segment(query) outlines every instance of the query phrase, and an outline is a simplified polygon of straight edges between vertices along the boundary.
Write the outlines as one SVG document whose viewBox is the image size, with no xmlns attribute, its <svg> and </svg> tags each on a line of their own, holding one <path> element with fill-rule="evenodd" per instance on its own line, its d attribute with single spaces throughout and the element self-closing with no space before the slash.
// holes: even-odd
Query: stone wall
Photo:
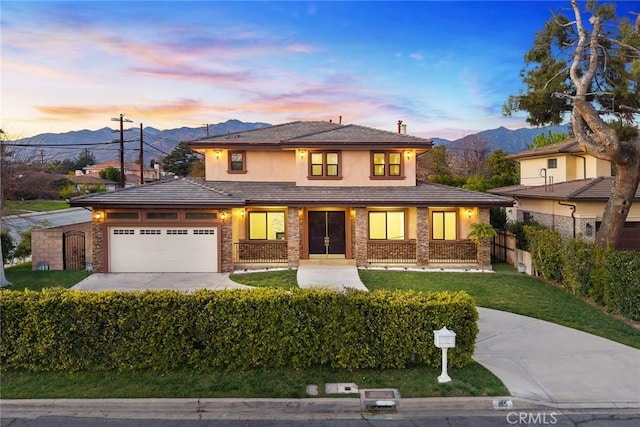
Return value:
<svg viewBox="0 0 640 427">
<path fill-rule="evenodd" d="M 285 255 L 287 256 L 288 266 L 294 268 L 299 266 L 300 260 L 300 255 L 302 251 L 301 246 L 301 219 L 298 213 L 298 209 L 289 207 L 287 211 L 287 251 Z"/>
<path fill-rule="evenodd" d="M 417 238 L 416 245 L 417 265 L 424 266 L 429 265 L 429 228 L 428 209 L 420 207 L 417 210 L 417 218 L 416 222 L 417 226 Z"/>
<path fill-rule="evenodd" d="M 356 265 L 359 267 L 366 267 L 368 262 L 367 255 L 368 231 L 368 225 L 367 212 L 366 208 L 355 208 L 355 220 L 354 233 L 355 237 L 354 240 L 355 252 L 354 257 L 356 261 Z"/>
<path fill-rule="evenodd" d="M 234 272 L 233 239 L 233 230 L 231 218 L 231 209 L 221 210 L 219 218 L 221 218 L 220 226 L 221 240 L 221 254 L 220 258 L 221 262 L 221 272 Z M 221 219 L 224 215 L 225 219 Z"/>
</svg>

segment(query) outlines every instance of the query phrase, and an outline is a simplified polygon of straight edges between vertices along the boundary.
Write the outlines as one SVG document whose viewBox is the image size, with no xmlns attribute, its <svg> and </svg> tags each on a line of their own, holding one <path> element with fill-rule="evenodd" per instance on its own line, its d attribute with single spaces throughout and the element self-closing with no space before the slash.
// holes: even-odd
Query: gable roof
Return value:
<svg viewBox="0 0 640 427">
<path fill-rule="evenodd" d="M 297 121 L 253 130 L 236 132 L 190 141 L 189 145 L 194 149 L 234 147 L 243 149 L 252 148 L 262 149 L 267 147 L 287 149 L 300 148 L 328 147 L 383 146 L 387 148 L 404 148 L 427 149 L 431 148 L 433 142 L 428 139 L 356 125 L 345 125 L 320 121 Z"/>
<path fill-rule="evenodd" d="M 518 185 L 491 189 L 489 193 L 505 196 L 556 200 L 597 201 L 607 201 L 611 194 L 614 178 L 608 177 L 597 177 L 599 178 L 584 179 L 568 181 L 551 185 L 529 186 Z M 640 187 L 637 188 L 634 200 L 640 202 Z"/>
<path fill-rule="evenodd" d="M 584 153 L 585 151 L 579 144 L 576 139 L 570 139 L 559 143 L 548 145 L 516 153 L 506 157 L 513 160 L 518 160 L 558 154 L 573 154 Z"/>
<path fill-rule="evenodd" d="M 497 195 L 482 193 L 444 185 L 420 182 L 415 186 L 367 187 L 325 187 L 319 186 L 301 187 L 292 182 L 242 182 L 206 181 L 201 179 L 185 178 L 122 189 L 113 192 L 92 194 L 71 199 L 70 206 L 80 206 L 110 208 L 172 207 L 195 208 L 217 208 L 266 205 L 273 206 L 366 206 L 370 205 L 393 206 L 419 206 L 465 207 L 513 206 L 512 200 Z"/>
</svg>

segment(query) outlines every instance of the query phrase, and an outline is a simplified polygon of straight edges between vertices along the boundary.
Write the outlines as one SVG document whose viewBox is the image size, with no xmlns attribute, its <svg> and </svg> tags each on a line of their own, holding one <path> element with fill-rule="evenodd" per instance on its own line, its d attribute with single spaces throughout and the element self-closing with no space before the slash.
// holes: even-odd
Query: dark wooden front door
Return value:
<svg viewBox="0 0 640 427">
<path fill-rule="evenodd" d="M 308 211 L 309 249 L 309 254 L 345 254 L 345 211 Z"/>
<path fill-rule="evenodd" d="M 86 265 L 85 237 L 85 233 L 81 231 L 71 231 L 63 233 L 63 268 L 66 270 L 81 270 L 85 269 Z"/>
</svg>

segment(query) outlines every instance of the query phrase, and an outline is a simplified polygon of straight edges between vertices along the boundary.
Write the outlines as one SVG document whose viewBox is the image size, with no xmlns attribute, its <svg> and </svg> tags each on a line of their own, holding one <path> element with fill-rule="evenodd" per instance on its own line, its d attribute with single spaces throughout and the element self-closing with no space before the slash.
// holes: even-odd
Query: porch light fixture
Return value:
<svg viewBox="0 0 640 427">
<path fill-rule="evenodd" d="M 222 212 L 220 216 L 221 220 L 223 221 L 225 220 L 227 215 L 226 214 L 225 212 Z"/>
<path fill-rule="evenodd" d="M 102 221 L 104 217 L 104 213 L 101 211 L 94 211 L 93 214 L 93 219 L 96 221 Z"/>
<path fill-rule="evenodd" d="M 410 160 L 411 158 L 411 151 L 406 151 L 405 154 L 407 160 Z"/>
<path fill-rule="evenodd" d="M 217 149 L 215 153 L 216 159 L 219 159 L 221 155 L 221 152 L 218 150 Z"/>
<path fill-rule="evenodd" d="M 241 213 L 241 217 L 244 218 L 245 214 L 245 210 L 243 208 L 240 213 Z"/>
<path fill-rule="evenodd" d="M 586 226 L 585 234 L 588 236 L 592 236 L 593 232 L 593 226 L 589 223 L 587 223 Z"/>
<path fill-rule="evenodd" d="M 303 212 L 303 208 L 299 208 L 298 213 L 299 218 L 302 218 L 303 214 L 304 210 Z"/>
<path fill-rule="evenodd" d="M 306 151 L 304 150 L 300 150 L 300 158 L 303 159 L 305 158 Z"/>
<path fill-rule="evenodd" d="M 472 209 L 468 209 L 467 208 L 466 213 L 469 219 L 472 217 L 472 213 L 473 213 Z"/>
</svg>

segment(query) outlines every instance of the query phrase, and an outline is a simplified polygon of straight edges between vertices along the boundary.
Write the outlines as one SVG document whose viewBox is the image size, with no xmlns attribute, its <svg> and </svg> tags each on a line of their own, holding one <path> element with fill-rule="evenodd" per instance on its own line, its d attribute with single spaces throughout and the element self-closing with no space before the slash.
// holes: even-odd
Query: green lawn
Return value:
<svg viewBox="0 0 640 427">
<path fill-rule="evenodd" d="M 32 212 L 42 212 L 69 208 L 69 204 L 65 201 L 61 200 L 31 200 L 21 201 L 5 200 L 3 214 L 5 216 L 22 214 Z"/>
<path fill-rule="evenodd" d="M 230 279 L 238 283 L 256 287 L 275 287 L 288 289 L 297 288 L 297 270 L 273 270 L 275 271 L 270 271 L 250 273 L 239 273 L 230 275 Z"/>
<path fill-rule="evenodd" d="M 398 370 L 347 370 L 324 368 L 235 371 L 207 371 L 181 370 L 163 373 L 150 371 L 114 372 L 110 371 L 54 372 L 28 373 L 9 370 L 0 373 L 0 379 L 2 383 L 1 395 L 3 399 L 64 398 L 178 398 L 197 397 L 220 398 L 224 397 L 299 398 L 306 397 L 306 385 L 313 384 L 319 385 L 320 397 L 324 397 L 324 384 L 328 382 L 340 382 L 355 383 L 362 388 L 397 388 L 403 397 L 486 396 L 508 395 L 508 391 L 497 378 L 479 364 L 473 363 L 463 368 L 447 370 L 453 381 L 445 384 L 438 384 L 437 379 L 441 369 L 423 367 Z"/>
<path fill-rule="evenodd" d="M 10 289 L 15 290 L 23 290 L 27 289 L 36 290 L 41 290 L 47 287 L 58 287 L 69 288 L 91 274 L 91 272 L 80 270 L 48 271 L 32 271 L 32 263 L 28 262 L 16 266 L 10 267 L 5 269 L 6 277 L 13 284 Z"/>
</svg>

